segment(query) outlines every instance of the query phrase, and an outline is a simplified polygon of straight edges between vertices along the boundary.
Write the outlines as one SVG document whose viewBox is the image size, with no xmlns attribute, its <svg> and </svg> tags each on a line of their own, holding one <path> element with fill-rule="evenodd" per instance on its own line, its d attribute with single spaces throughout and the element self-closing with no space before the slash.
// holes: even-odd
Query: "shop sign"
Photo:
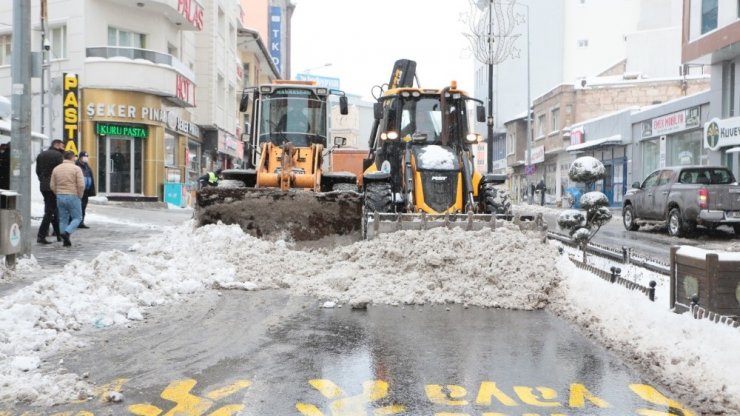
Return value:
<svg viewBox="0 0 740 416">
<path fill-rule="evenodd" d="M 272 6 L 270 9 L 270 54 L 279 74 L 281 71 L 281 61 L 282 39 L 282 29 L 281 8 L 278 6 Z"/>
<path fill-rule="evenodd" d="M 125 136 L 135 138 L 147 138 L 148 132 L 147 128 L 141 126 L 127 125 L 129 126 L 101 123 L 96 123 L 96 131 L 97 135 L 106 136 L 112 135 L 115 136 Z"/>
<path fill-rule="evenodd" d="M 203 21 L 204 13 L 204 9 L 197 1 L 193 0 L 178 0 L 178 11 L 188 22 L 192 24 L 200 31 L 202 31 L 204 26 Z"/>
<path fill-rule="evenodd" d="M 723 119 L 714 118 L 704 125 L 704 147 L 709 149 L 715 151 L 722 147 L 740 145 L 740 117 L 733 117 L 735 118 Z"/>
<path fill-rule="evenodd" d="M 684 110 L 653 119 L 648 123 L 643 124 L 643 137 L 648 137 L 668 134 L 688 129 L 694 127 L 698 127 L 700 122 L 700 107 L 694 107 L 689 109 Z"/>
<path fill-rule="evenodd" d="M 218 131 L 218 151 L 225 154 L 235 157 L 243 157 L 237 154 L 238 145 L 238 141 L 232 136 L 222 131 Z"/>
<path fill-rule="evenodd" d="M 194 87 L 192 82 L 187 78 L 177 73 L 176 78 L 176 85 L 175 87 L 176 97 L 181 100 L 190 104 L 195 104 L 194 93 Z"/>
<path fill-rule="evenodd" d="M 79 79 L 77 74 L 69 73 L 63 73 L 63 125 L 65 146 L 70 141 L 74 143 L 78 142 L 79 133 L 78 128 L 79 114 L 78 87 Z"/>
<path fill-rule="evenodd" d="M 571 145 L 575 145 L 584 143 L 585 132 L 583 126 L 580 126 L 575 128 L 571 129 L 570 134 L 570 143 Z"/>
<path fill-rule="evenodd" d="M 539 147 L 535 147 L 531 148 L 531 163 L 533 164 L 540 163 L 544 162 L 545 158 L 545 147 L 543 146 L 537 146 Z"/>
<path fill-rule="evenodd" d="M 98 103 L 91 102 L 87 104 L 86 110 L 87 116 L 92 119 L 96 117 L 109 117 L 135 121 L 151 121 L 165 124 L 171 129 L 197 137 L 201 137 L 199 127 L 195 124 L 179 117 L 177 112 L 166 109 L 150 107 L 139 107 L 131 105 L 118 104 Z"/>
</svg>

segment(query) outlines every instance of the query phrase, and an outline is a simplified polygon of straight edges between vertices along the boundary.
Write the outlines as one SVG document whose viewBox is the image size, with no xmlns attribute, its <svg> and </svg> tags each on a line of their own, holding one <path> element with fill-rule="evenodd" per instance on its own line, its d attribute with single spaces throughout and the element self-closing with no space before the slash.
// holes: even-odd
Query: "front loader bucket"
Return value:
<svg viewBox="0 0 740 416">
<path fill-rule="evenodd" d="M 295 241 L 309 241 L 332 235 L 344 235 L 360 231 L 362 220 L 362 199 L 361 194 L 351 191 L 318 192 L 296 189 L 285 191 L 269 188 L 223 188 L 216 187 L 201 189 L 197 195 L 196 215 L 198 226 L 222 222 L 226 224 L 238 224 L 245 232 L 258 237 L 274 236 L 280 239 L 287 235 Z"/>
<path fill-rule="evenodd" d="M 472 213 L 462 214 L 450 214 L 430 215 L 423 213 L 383 213 L 373 212 L 365 214 L 363 222 L 363 234 L 366 239 L 372 239 L 377 235 L 383 233 L 388 233 L 403 230 L 423 230 L 440 227 L 453 228 L 461 228 L 467 231 L 473 231 L 485 228 L 496 229 L 496 224 L 497 216 L 490 214 L 476 214 Z"/>
</svg>

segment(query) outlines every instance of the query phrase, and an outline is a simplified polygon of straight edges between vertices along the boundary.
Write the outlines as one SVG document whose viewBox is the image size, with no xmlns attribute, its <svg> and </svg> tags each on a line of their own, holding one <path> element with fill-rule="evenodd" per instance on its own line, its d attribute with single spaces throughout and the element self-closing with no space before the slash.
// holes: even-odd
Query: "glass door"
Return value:
<svg viewBox="0 0 740 416">
<path fill-rule="evenodd" d="M 142 145 L 141 140 L 120 136 L 106 136 L 101 138 L 101 146 L 99 146 L 100 167 L 99 180 L 99 191 L 108 194 L 140 194 L 142 181 L 141 158 Z"/>
</svg>

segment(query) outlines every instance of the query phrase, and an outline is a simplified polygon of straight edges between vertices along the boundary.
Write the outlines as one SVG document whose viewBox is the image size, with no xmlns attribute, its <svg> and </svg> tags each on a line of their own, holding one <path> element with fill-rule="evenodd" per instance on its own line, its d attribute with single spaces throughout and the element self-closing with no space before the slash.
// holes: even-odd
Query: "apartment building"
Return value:
<svg viewBox="0 0 740 416">
<path fill-rule="evenodd" d="M 111 199 L 157 201 L 165 199 L 165 185 L 180 184 L 183 199 L 187 199 L 197 177 L 209 168 L 238 166 L 245 157 L 240 135 L 243 124 L 237 105 L 241 90 L 245 84 L 281 77 L 259 31 L 247 27 L 245 4 L 227 0 L 47 0 L 47 20 L 33 18 L 32 50 L 40 51 L 48 44 L 44 77 L 32 80 L 32 127 L 53 139 L 64 139 L 72 149 L 89 152 L 99 194 Z M 10 59 L 12 35 L 10 26 L 0 25 L 0 95 L 10 95 Z M 0 2 L 0 22 L 12 21 L 12 2 Z M 31 16 L 40 16 L 40 2 L 34 2 Z M 40 143 L 32 149 L 37 152 L 49 143 Z"/>
<path fill-rule="evenodd" d="M 710 99 L 710 119 L 704 126 L 702 141 L 707 154 L 708 164 L 721 164 L 731 169 L 736 177 L 740 177 L 740 89 L 737 84 L 740 77 L 740 2 L 733 0 L 683 0 L 683 19 L 681 52 L 683 64 L 687 66 L 702 65 L 711 65 L 712 81 Z"/>
</svg>

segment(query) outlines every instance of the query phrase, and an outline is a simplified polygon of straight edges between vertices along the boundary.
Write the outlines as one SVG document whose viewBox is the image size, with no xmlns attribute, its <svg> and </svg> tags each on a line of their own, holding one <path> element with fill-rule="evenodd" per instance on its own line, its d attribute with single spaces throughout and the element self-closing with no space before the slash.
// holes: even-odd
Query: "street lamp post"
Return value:
<svg viewBox="0 0 740 416">
<path fill-rule="evenodd" d="M 524 4 L 520 4 L 525 7 L 527 15 L 526 19 L 527 21 L 527 98 L 526 110 L 527 114 L 527 131 L 526 135 L 527 155 L 525 167 L 526 185 L 526 191 L 528 194 L 530 185 L 529 181 L 531 161 L 532 127 L 532 116 L 530 108 L 531 102 L 530 77 L 530 14 L 528 5 Z M 531 198 L 527 199 L 530 204 L 532 203 Z"/>
<path fill-rule="evenodd" d="M 311 72 L 311 71 L 327 67 L 330 67 L 334 64 L 330 62 L 319 66 L 306 69 L 305 68 L 302 72 L 306 74 L 310 74 Z"/>
</svg>

